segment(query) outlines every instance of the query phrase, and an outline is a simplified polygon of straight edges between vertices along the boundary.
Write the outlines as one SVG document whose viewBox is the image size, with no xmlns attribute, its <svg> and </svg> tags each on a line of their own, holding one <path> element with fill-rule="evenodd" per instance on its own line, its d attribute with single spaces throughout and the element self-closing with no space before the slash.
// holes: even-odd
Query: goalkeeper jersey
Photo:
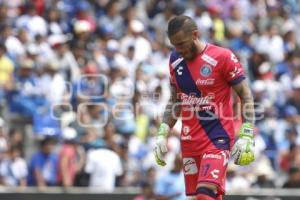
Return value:
<svg viewBox="0 0 300 200">
<path fill-rule="evenodd" d="M 176 51 L 173 51 L 170 56 L 169 69 L 170 67 L 170 80 L 178 89 L 178 97 L 181 101 L 181 116 L 182 120 L 181 141 L 181 147 L 183 156 L 190 156 L 199 155 L 205 150 L 212 148 L 216 148 L 225 150 L 229 150 L 234 141 L 234 120 L 232 104 L 232 86 L 239 83 L 245 79 L 243 68 L 234 54 L 230 50 L 207 43 L 205 49 L 200 53 L 191 61 L 184 60 Z"/>
</svg>

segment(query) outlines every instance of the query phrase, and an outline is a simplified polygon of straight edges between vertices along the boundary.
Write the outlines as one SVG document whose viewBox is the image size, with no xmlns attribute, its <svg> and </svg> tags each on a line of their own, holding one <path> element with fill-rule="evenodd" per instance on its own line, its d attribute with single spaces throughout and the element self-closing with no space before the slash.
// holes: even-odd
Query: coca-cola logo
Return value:
<svg viewBox="0 0 300 200">
<path fill-rule="evenodd" d="M 196 85 L 198 86 L 201 85 L 199 86 L 206 85 L 213 85 L 215 80 L 216 79 L 197 79 L 196 81 Z"/>
</svg>

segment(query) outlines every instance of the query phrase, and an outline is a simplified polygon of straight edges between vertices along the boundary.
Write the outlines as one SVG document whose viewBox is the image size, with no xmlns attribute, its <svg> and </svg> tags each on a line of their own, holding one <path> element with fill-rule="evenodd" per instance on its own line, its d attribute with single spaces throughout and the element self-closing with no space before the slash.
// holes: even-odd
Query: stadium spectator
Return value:
<svg viewBox="0 0 300 200">
<path fill-rule="evenodd" d="M 25 13 L 16 20 L 16 26 L 19 28 L 24 28 L 28 31 L 29 35 L 30 38 L 34 38 L 37 34 L 44 36 L 48 33 L 47 28 L 48 23 L 47 22 L 43 17 L 39 16 L 35 7 L 33 4 L 27 4 L 25 8 Z"/>
<path fill-rule="evenodd" d="M 49 60 L 43 69 L 43 72 L 39 78 L 39 87 L 42 88 L 42 91 L 45 92 L 45 97 L 50 104 L 50 105 L 61 104 L 66 102 L 67 98 L 69 95 L 67 92 L 67 87 L 70 86 L 66 82 L 63 77 L 59 72 L 60 68 L 60 64 L 55 60 Z"/>
<path fill-rule="evenodd" d="M 94 188 L 92 187 L 96 187 L 100 190 L 102 190 L 108 192 L 112 192 L 114 189 L 116 185 L 116 179 L 117 177 L 122 175 L 123 173 L 123 169 L 122 167 L 120 158 L 118 154 L 117 154 L 113 151 L 109 149 L 104 148 L 103 144 L 94 144 L 92 148 L 87 152 L 87 158 L 86 162 L 85 171 L 86 173 L 90 174 L 90 178 L 89 187 Z"/>
<path fill-rule="evenodd" d="M 13 63 L 6 54 L 7 52 L 6 48 L 4 44 L 0 44 L 0 95 L 3 99 L 4 97 L 4 92 L 10 85 L 13 80 L 13 75 L 15 68 L 14 64 Z"/>
<path fill-rule="evenodd" d="M 141 194 L 142 192 L 142 194 L 135 197 L 134 200 L 154 200 L 159 199 L 155 194 L 153 187 L 153 185 L 149 183 L 145 182 L 146 183 L 143 183 L 141 187 L 142 191 Z"/>
<path fill-rule="evenodd" d="M 285 188 L 299 188 L 300 186 L 300 171 L 298 167 L 294 166 L 295 167 L 291 167 L 288 172 L 289 174 L 288 180 L 284 183 L 282 187 Z"/>
<path fill-rule="evenodd" d="M 7 152 L 9 149 L 9 143 L 10 143 L 5 127 L 5 123 L 4 119 L 0 118 L 0 161 L 5 158 L 5 156 Z"/>
<path fill-rule="evenodd" d="M 20 150 L 20 154 L 23 158 L 24 154 L 25 156 L 24 151 L 24 136 L 23 132 L 19 129 L 10 129 L 9 132 L 9 146 L 11 147 L 15 147 L 19 149 Z"/>
<path fill-rule="evenodd" d="M 34 64 L 32 59 L 26 59 L 21 62 L 13 81 L 11 86 L 8 89 L 6 98 L 8 98 L 8 102 L 10 109 L 10 111 L 18 115 L 32 118 L 42 107 L 47 105 L 46 99 L 43 93 L 38 85 L 38 79 L 35 74 L 34 69 Z"/>
<path fill-rule="evenodd" d="M 0 181 L 4 186 L 8 186 L 15 187 L 19 186 L 23 187 L 27 186 L 27 182 L 26 177 L 27 179 L 28 171 L 26 161 L 22 156 L 21 158 L 21 150 L 17 147 L 13 147 L 13 146 L 9 149 L 7 158 L 1 161 L 0 168 Z"/>
<path fill-rule="evenodd" d="M 145 27 L 143 23 L 139 20 L 135 19 L 131 21 L 130 20 L 128 27 L 128 32 L 123 36 L 121 40 L 120 47 L 122 53 L 126 53 L 127 49 L 131 46 L 134 46 L 135 51 L 134 56 L 134 61 L 138 63 L 141 62 L 146 61 L 150 56 L 152 52 L 152 47 L 149 40 L 143 36 L 143 32 L 145 31 Z"/>
<path fill-rule="evenodd" d="M 64 141 L 64 143 L 62 146 L 58 156 L 58 181 L 59 185 L 61 185 L 65 187 L 69 187 L 74 185 L 76 174 L 82 170 L 84 166 L 85 157 L 83 148 L 79 146 L 78 145 L 78 138 L 77 133 L 75 129 L 68 127 L 63 128 L 63 133 L 62 137 Z"/>
<path fill-rule="evenodd" d="M 103 16 L 99 18 L 98 22 L 98 26 L 100 30 L 100 32 L 104 33 L 106 32 L 110 32 L 112 33 L 114 38 L 118 38 L 118 39 L 122 37 L 124 33 L 123 30 L 124 30 L 123 25 L 124 27 L 122 16 L 119 15 L 118 12 L 119 14 L 121 8 L 120 6 L 120 2 L 117 0 L 112 0 L 107 3 L 104 8 L 104 12 Z"/>
<path fill-rule="evenodd" d="M 29 165 L 28 178 L 28 185 L 31 186 L 36 186 L 42 189 L 47 186 L 57 186 L 58 158 L 57 154 L 53 152 L 53 150 L 55 143 L 55 139 L 50 137 L 46 137 L 40 141 L 40 150 L 34 153 L 32 157 Z"/>
<path fill-rule="evenodd" d="M 53 35 L 48 37 L 48 39 L 51 46 L 54 51 L 54 57 L 60 65 L 61 72 L 65 80 L 69 82 L 73 82 L 77 81 L 80 77 L 80 71 L 79 66 L 76 60 L 72 51 L 70 51 L 69 46 L 67 43 L 68 39 L 69 40 L 67 36 L 65 35 Z"/>
<path fill-rule="evenodd" d="M 181 170 L 182 168 L 182 163 L 180 155 L 179 155 L 175 157 L 174 162 L 174 166 L 172 170 L 170 172 L 159 177 L 158 178 L 155 183 L 155 192 L 158 197 L 159 198 L 163 198 L 173 200 L 182 200 L 186 199 L 184 193 L 185 193 L 184 188 L 183 174 Z"/>
</svg>

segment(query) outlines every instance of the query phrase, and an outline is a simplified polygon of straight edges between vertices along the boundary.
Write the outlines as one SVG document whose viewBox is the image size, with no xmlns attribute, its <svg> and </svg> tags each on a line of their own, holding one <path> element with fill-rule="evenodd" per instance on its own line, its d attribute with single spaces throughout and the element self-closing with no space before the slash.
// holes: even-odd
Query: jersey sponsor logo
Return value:
<svg viewBox="0 0 300 200">
<path fill-rule="evenodd" d="M 203 65 L 200 69 L 200 74 L 205 77 L 207 77 L 211 75 L 212 71 L 212 69 L 210 65 L 204 64 L 206 65 Z"/>
<path fill-rule="evenodd" d="M 218 154 L 206 154 L 206 152 L 203 156 L 203 159 L 209 159 L 207 158 L 214 159 L 223 160 L 223 166 L 224 166 L 228 163 L 229 157 L 229 151 L 222 151 Z"/>
<path fill-rule="evenodd" d="M 183 133 L 184 135 L 188 135 L 190 131 L 190 127 L 188 126 L 183 126 Z"/>
<path fill-rule="evenodd" d="M 171 63 L 172 68 L 175 69 L 184 59 L 180 57 L 181 58 L 176 59 L 175 61 Z"/>
<path fill-rule="evenodd" d="M 206 152 L 203 156 L 203 159 L 205 159 L 209 158 L 221 160 L 222 158 L 222 156 L 217 154 L 206 154 Z"/>
<path fill-rule="evenodd" d="M 230 73 L 231 78 L 235 78 L 234 77 L 242 72 L 242 69 L 236 66 L 235 66 L 234 70 L 230 72 Z"/>
<path fill-rule="evenodd" d="M 211 171 L 211 174 L 214 179 L 217 179 L 219 177 L 218 173 L 219 175 L 220 171 L 221 170 L 215 169 Z"/>
<path fill-rule="evenodd" d="M 182 135 L 181 136 L 181 140 L 191 140 L 192 138 L 190 134 L 189 136 L 190 131 L 190 127 L 188 126 L 183 126 Z"/>
<path fill-rule="evenodd" d="M 223 166 L 227 165 L 227 164 L 229 161 L 229 151 L 222 151 L 221 154 L 222 155 L 224 160 L 223 165 Z"/>
<path fill-rule="evenodd" d="M 192 139 L 191 135 L 182 135 L 181 138 L 182 141 L 188 141 L 192 140 Z"/>
<path fill-rule="evenodd" d="M 182 135 L 181 136 L 181 140 L 192 140 L 192 138 L 190 134 L 189 136 L 190 131 L 190 127 L 188 126 L 183 126 Z"/>
<path fill-rule="evenodd" d="M 202 59 L 211 65 L 215 67 L 217 65 L 218 61 L 211 57 L 206 54 L 203 54 L 201 57 Z"/>
<path fill-rule="evenodd" d="M 200 97 L 191 96 L 193 95 L 188 95 L 184 93 L 183 92 L 181 96 L 182 104 L 197 105 L 206 105 L 210 103 L 212 98 L 214 97 L 210 96 Z"/>
<path fill-rule="evenodd" d="M 183 74 L 182 69 L 183 71 L 183 66 L 179 66 L 177 70 L 176 70 L 178 75 L 182 75 Z"/>
<path fill-rule="evenodd" d="M 207 79 L 201 80 L 203 79 L 198 79 L 197 78 L 196 83 L 197 86 L 202 85 L 213 85 L 215 80 L 216 79 Z"/>
<path fill-rule="evenodd" d="M 216 140 L 216 143 L 221 144 L 225 144 L 226 142 L 227 141 L 223 138 L 220 138 Z"/>
<path fill-rule="evenodd" d="M 195 161 L 194 158 L 183 158 L 183 170 L 185 175 L 191 175 L 196 174 L 198 173 L 198 169 Z"/>
</svg>

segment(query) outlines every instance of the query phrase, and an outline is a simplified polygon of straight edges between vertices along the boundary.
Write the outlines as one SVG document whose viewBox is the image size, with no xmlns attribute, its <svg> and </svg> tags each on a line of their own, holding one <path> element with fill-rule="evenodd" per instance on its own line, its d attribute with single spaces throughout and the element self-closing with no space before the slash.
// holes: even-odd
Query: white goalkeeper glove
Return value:
<svg viewBox="0 0 300 200">
<path fill-rule="evenodd" d="M 162 123 L 159 128 L 158 133 L 156 139 L 156 141 L 154 151 L 155 159 L 157 164 L 161 166 L 165 166 L 166 164 L 166 163 L 163 158 L 163 157 L 167 152 L 168 151 L 167 144 L 167 136 L 170 129 L 170 128 L 166 123 Z"/>
<path fill-rule="evenodd" d="M 243 123 L 241 127 L 240 132 L 239 138 L 235 143 L 233 147 L 231 155 L 232 155 L 234 159 L 234 163 L 238 165 L 247 165 L 254 161 L 255 160 L 254 151 L 254 142 L 253 129 L 253 125 L 250 123 Z"/>
</svg>

